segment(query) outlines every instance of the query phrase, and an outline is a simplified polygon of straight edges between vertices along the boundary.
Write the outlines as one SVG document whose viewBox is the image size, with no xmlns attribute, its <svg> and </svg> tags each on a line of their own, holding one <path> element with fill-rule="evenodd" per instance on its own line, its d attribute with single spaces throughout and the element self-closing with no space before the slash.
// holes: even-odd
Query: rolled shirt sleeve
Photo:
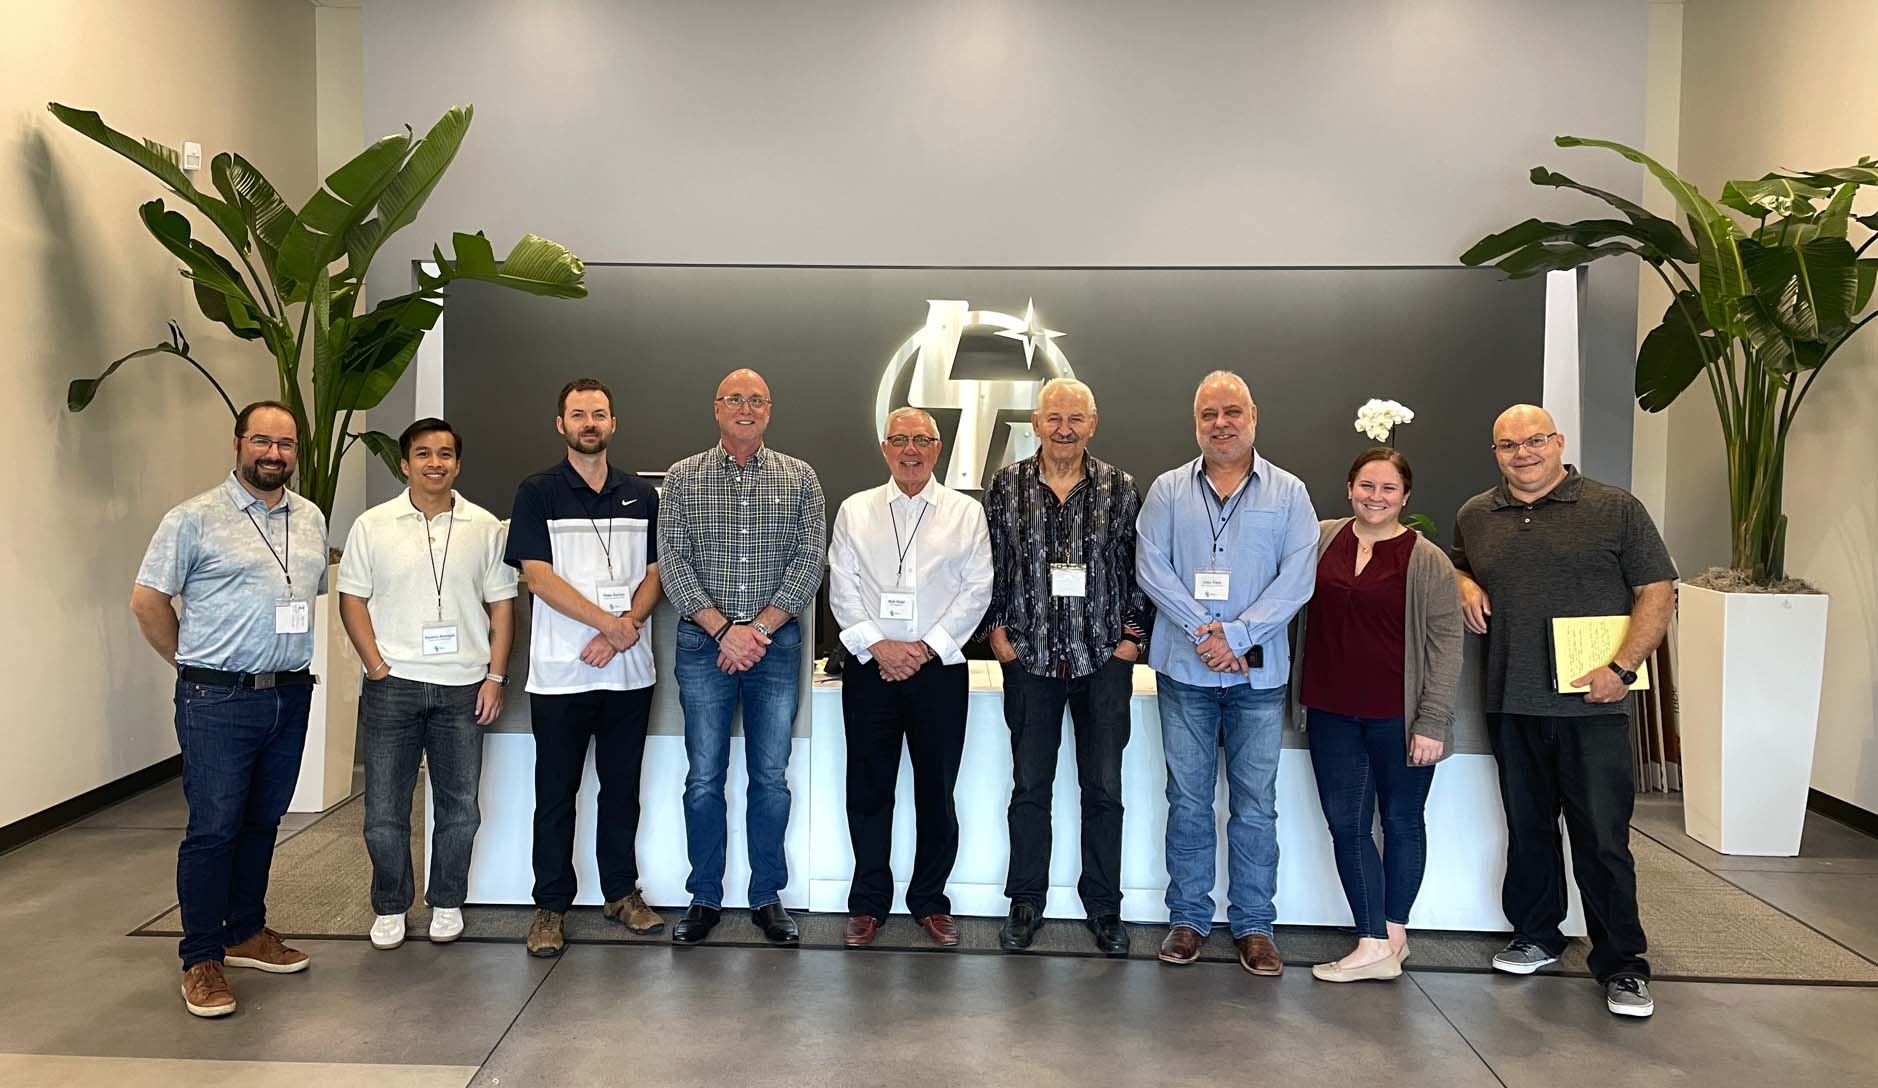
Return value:
<svg viewBox="0 0 1878 1088">
<path fill-rule="evenodd" d="M 860 662 L 871 661 L 870 647 L 885 637 L 879 626 L 870 616 L 865 607 L 860 578 L 861 561 L 849 523 L 849 507 L 844 505 L 837 513 L 828 552 L 830 609 L 840 629 L 840 638 L 843 644 Z"/>
</svg>

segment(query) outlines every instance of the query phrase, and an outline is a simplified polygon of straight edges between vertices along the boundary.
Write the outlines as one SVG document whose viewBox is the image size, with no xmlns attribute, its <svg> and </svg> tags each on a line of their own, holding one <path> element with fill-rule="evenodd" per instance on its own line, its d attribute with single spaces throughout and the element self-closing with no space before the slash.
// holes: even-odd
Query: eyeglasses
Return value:
<svg viewBox="0 0 1878 1088">
<path fill-rule="evenodd" d="M 271 448 L 277 448 L 282 454 L 293 454 L 298 446 L 296 440 L 291 438 L 282 438 L 276 439 L 261 435 L 252 435 L 247 438 L 247 445 L 257 453 L 266 451 Z"/>
<path fill-rule="evenodd" d="M 1557 436 L 1557 432 L 1532 435 L 1522 441 L 1498 440 L 1493 443 L 1493 448 L 1498 454 L 1509 455 L 1516 453 L 1522 446 L 1528 450 L 1536 452 L 1544 448 L 1551 440 Z"/>
<path fill-rule="evenodd" d="M 761 410 L 772 405 L 772 401 L 768 398 L 760 395 L 752 395 L 747 397 L 739 394 L 731 394 L 723 396 L 715 397 L 716 401 L 733 410 L 739 410 L 747 406 L 753 410 Z"/>
<path fill-rule="evenodd" d="M 911 435 L 897 434 L 888 436 L 885 440 L 889 445 L 897 449 L 904 448 L 910 443 L 918 449 L 923 450 L 927 449 L 939 442 L 938 438 L 926 435 Z"/>
</svg>

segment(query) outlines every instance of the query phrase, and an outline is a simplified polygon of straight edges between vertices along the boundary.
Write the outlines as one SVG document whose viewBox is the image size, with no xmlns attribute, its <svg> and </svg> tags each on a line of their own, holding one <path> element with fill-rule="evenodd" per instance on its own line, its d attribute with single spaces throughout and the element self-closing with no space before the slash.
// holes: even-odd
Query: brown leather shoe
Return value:
<svg viewBox="0 0 1878 1088">
<path fill-rule="evenodd" d="M 526 947 L 528 955 L 540 958 L 552 958 L 561 955 L 565 946 L 563 922 L 565 913 L 538 909 L 534 913 L 526 939 Z"/>
<path fill-rule="evenodd" d="M 1161 961 L 1179 965 L 1191 964 L 1197 960 L 1205 937 L 1194 929 L 1184 926 L 1176 926 L 1171 929 L 1161 945 L 1158 956 Z"/>
<path fill-rule="evenodd" d="M 1261 934 L 1249 934 L 1235 939 L 1235 945 L 1238 951 L 1240 965 L 1248 972 L 1262 976 L 1280 976 L 1283 971 L 1283 962 L 1271 937 Z"/>
<path fill-rule="evenodd" d="M 304 953 L 286 946 L 277 932 L 264 927 L 261 931 L 236 945 L 225 948 L 225 966 L 251 968 L 273 973 L 295 973 L 306 969 L 310 963 L 309 957 Z"/>
<path fill-rule="evenodd" d="M 640 889 L 635 888 L 631 894 L 621 899 L 609 901 L 603 905 L 603 916 L 623 924 L 631 932 L 641 935 L 657 934 L 663 930 L 665 925 L 664 918 L 648 905 Z"/>
<path fill-rule="evenodd" d="M 183 972 L 181 990 L 188 1012 L 198 1017 L 213 1018 L 229 1015 L 236 1010 L 236 1001 L 226 980 L 222 963 L 211 960 L 195 964 Z"/>
<path fill-rule="evenodd" d="M 879 919 L 866 915 L 853 915 L 848 919 L 843 938 L 844 946 L 851 948 L 859 948 L 869 946 L 876 937 L 881 924 Z"/>
<path fill-rule="evenodd" d="M 960 942 L 959 928 L 954 918 L 948 914 L 935 913 L 916 919 L 916 923 L 935 944 L 946 947 L 957 946 Z"/>
</svg>

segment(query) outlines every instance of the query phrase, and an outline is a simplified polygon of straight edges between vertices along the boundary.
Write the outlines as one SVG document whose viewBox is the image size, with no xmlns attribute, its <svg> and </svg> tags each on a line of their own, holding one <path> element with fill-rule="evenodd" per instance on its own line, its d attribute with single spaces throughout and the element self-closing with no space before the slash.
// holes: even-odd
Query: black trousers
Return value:
<svg viewBox="0 0 1878 1088">
<path fill-rule="evenodd" d="M 1120 764 L 1131 730 L 1132 663 L 1112 657 L 1095 672 L 1085 677 L 1066 679 L 1035 676 L 1014 662 L 1003 665 L 1004 711 L 1011 734 L 1014 769 L 1014 787 L 1008 813 L 1011 852 L 1005 894 L 1015 904 L 1023 901 L 1041 910 L 1047 897 L 1052 844 L 1051 805 L 1066 704 L 1073 726 L 1081 805 L 1081 873 L 1077 889 L 1089 917 L 1120 910 L 1120 865 L 1123 819 Z"/>
<path fill-rule="evenodd" d="M 563 912 L 571 907 L 578 887 L 573 860 L 576 794 L 580 786 L 590 739 L 593 744 L 599 786 L 596 852 L 603 896 L 610 901 L 626 897 L 637 887 L 636 844 L 642 759 L 653 688 L 627 691 L 601 690 L 569 694 L 530 694 L 532 729 L 536 744 L 533 840 L 534 902 L 539 909 Z"/>
<path fill-rule="evenodd" d="M 917 834 L 914 864 L 906 896 L 907 908 L 915 918 L 951 911 L 945 887 L 958 853 L 959 830 L 954 798 L 965 735 L 968 687 L 967 666 L 928 663 L 906 681 L 883 681 L 876 662 L 851 662 L 841 676 L 846 745 L 847 814 L 855 864 L 849 899 L 849 913 L 886 919 L 892 904 L 894 881 L 890 863 L 895 797 L 903 740 L 912 765 Z"/>
<path fill-rule="evenodd" d="M 1560 955 L 1568 942 L 1559 929 L 1567 910 L 1559 819 L 1562 813 L 1570 839 L 1574 872 L 1584 908 L 1591 947 L 1588 966 L 1601 983 L 1620 976 L 1649 977 L 1646 937 L 1638 914 L 1635 863 L 1628 844 L 1636 789 L 1626 714 L 1572 717 L 1489 714 L 1490 743 L 1497 761 L 1509 840 L 1502 902 L 1504 911 L 1517 934 L 1538 943 L 1553 955 Z"/>
</svg>

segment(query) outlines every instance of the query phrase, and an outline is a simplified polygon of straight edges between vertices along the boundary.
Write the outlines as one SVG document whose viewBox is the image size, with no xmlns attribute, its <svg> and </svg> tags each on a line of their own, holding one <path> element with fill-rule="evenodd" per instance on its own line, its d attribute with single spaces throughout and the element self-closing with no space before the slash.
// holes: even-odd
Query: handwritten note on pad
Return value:
<svg viewBox="0 0 1878 1088">
<path fill-rule="evenodd" d="M 1551 620 L 1557 691 L 1561 694 L 1584 694 L 1589 688 L 1571 686 L 1571 682 L 1594 670 L 1607 667 L 1622 644 L 1631 618 L 1621 616 L 1564 617 Z M 1647 661 L 1638 665 L 1636 682 L 1630 686 L 1631 690 L 1647 690 L 1650 686 Z"/>
</svg>

